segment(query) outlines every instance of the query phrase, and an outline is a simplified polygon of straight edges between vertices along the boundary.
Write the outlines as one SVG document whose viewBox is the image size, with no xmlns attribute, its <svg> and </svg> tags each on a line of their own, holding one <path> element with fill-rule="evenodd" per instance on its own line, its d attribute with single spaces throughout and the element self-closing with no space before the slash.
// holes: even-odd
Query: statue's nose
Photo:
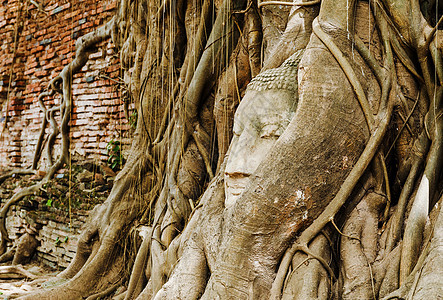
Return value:
<svg viewBox="0 0 443 300">
<path fill-rule="evenodd" d="M 231 176 L 238 175 L 249 176 L 255 171 L 254 160 L 254 136 L 247 132 L 243 131 L 239 137 L 237 141 L 230 150 L 227 165 L 225 171 L 225 173 Z"/>
</svg>

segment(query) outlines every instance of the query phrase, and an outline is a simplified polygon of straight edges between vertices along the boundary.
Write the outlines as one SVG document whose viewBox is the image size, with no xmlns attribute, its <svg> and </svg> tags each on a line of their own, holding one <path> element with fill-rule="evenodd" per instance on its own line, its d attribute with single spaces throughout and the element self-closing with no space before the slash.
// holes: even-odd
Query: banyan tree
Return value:
<svg viewBox="0 0 443 300">
<path fill-rule="evenodd" d="M 58 168 L 68 163 L 70 113 L 76 102 L 71 90 L 72 75 L 80 70 L 97 43 L 110 38 L 118 49 L 128 91 L 136 106 L 138 119 L 131 150 L 107 200 L 93 209 L 79 240 L 76 256 L 70 266 L 39 291 L 22 298 L 27 299 L 93 299 L 110 295 L 119 299 L 436 299 L 443 294 L 443 238 L 442 185 L 443 141 L 443 63 L 442 0 L 314 0 L 310 1 L 206 0 L 121 0 L 114 17 L 104 26 L 78 39 L 75 58 L 50 83 L 41 98 L 62 94 L 61 153 L 42 182 L 15 195 L 1 211 L 2 245 L 7 237 L 4 220 L 8 207 L 50 180 Z"/>
</svg>

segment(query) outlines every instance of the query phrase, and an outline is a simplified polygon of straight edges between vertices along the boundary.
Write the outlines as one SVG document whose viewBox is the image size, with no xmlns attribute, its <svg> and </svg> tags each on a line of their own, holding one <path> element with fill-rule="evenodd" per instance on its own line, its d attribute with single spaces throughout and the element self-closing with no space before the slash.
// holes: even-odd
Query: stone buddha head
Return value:
<svg viewBox="0 0 443 300">
<path fill-rule="evenodd" d="M 286 60 L 280 67 L 262 72 L 254 78 L 248 86 L 246 92 L 235 113 L 233 131 L 234 135 L 229 148 L 227 162 L 224 175 L 225 189 L 225 207 L 230 207 L 239 199 L 249 183 L 250 178 L 275 142 L 284 131 L 295 114 L 298 101 L 297 68 L 302 55 L 299 51 Z"/>
</svg>

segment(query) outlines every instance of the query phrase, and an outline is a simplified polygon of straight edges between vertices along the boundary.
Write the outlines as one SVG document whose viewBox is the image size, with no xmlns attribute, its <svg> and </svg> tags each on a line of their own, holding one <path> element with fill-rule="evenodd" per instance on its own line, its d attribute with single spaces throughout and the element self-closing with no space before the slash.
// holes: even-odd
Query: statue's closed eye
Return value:
<svg viewBox="0 0 443 300">
<path fill-rule="evenodd" d="M 261 130 L 260 134 L 260 138 L 270 138 L 270 139 L 274 138 L 276 139 L 283 133 L 284 129 L 280 124 L 274 124 L 276 123 L 272 124 L 265 124 Z"/>
</svg>

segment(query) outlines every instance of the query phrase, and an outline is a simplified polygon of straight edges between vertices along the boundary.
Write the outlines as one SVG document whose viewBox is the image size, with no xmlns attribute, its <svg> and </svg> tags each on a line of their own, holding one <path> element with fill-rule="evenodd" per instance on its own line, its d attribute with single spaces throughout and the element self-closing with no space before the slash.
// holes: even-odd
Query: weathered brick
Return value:
<svg viewBox="0 0 443 300">
<path fill-rule="evenodd" d="M 64 5 L 60 6 L 59 6 L 53 9 L 51 13 L 51 15 L 57 14 L 58 13 L 70 7 L 70 3 L 69 2 Z"/>
<path fill-rule="evenodd" d="M 46 45 L 52 43 L 52 39 L 50 38 L 46 38 L 39 42 L 40 45 Z"/>
<path fill-rule="evenodd" d="M 39 36 L 45 35 L 47 31 L 47 29 L 41 29 L 43 30 L 36 31 L 34 35 L 34 36 L 38 37 Z"/>
<path fill-rule="evenodd" d="M 34 46 L 31 50 L 31 54 L 33 54 L 37 52 L 41 51 L 45 48 L 41 45 L 37 46 Z"/>
<path fill-rule="evenodd" d="M 35 74 L 34 72 L 35 76 L 39 77 L 43 77 L 47 75 L 47 71 L 45 70 L 38 70 L 40 71 L 36 71 Z"/>
<path fill-rule="evenodd" d="M 57 15 L 47 18 L 27 19 L 21 35 L 14 65 L 14 72 L 20 77 L 14 77 L 11 86 L 11 97 L 8 128 L 10 132 L 4 138 L 16 142 L 16 145 L 0 144 L 0 167 L 5 165 L 17 166 L 25 162 L 31 162 L 37 137 L 41 128 L 42 113 L 37 103 L 37 97 L 46 87 L 50 79 L 55 77 L 74 58 L 75 52 L 74 42 L 78 37 L 91 31 L 93 26 L 101 25 L 108 20 L 117 2 L 106 0 L 85 0 L 71 5 L 66 2 L 62 5 L 58 2 L 45 6 L 45 11 Z M 98 137 L 106 137 L 115 133 L 117 127 L 111 123 L 120 122 L 122 115 L 121 110 L 122 102 L 118 99 L 118 95 L 112 87 L 114 83 L 108 80 L 96 78 L 99 72 L 103 72 L 108 76 L 118 78 L 120 70 L 119 62 L 113 58 L 115 48 L 111 42 L 106 41 L 97 46 L 98 51 L 90 55 L 87 66 L 78 74 L 74 76 L 73 84 L 74 106 L 71 123 L 75 129 L 71 134 L 73 149 L 90 149 L 82 153 L 93 155 L 99 159 L 104 159 L 98 148 Z M 13 62 L 13 58 L 10 47 L 2 46 L 0 50 L 1 59 L 0 64 L 0 93 L 5 94 L 10 81 L 3 76 Z M 0 11 L 0 25 L 2 32 L 3 45 L 10 45 L 13 37 L 15 15 L 5 15 L 7 22 L 2 20 L 2 11 Z M 59 102 L 58 97 L 47 97 L 44 101 L 48 108 Z M 6 4 L 8 8 L 16 2 Z M 106 3 L 106 12 L 102 9 Z M 20 123 L 22 119 L 29 123 Z M 88 138 L 84 141 L 84 133 Z M 33 11 L 37 8 L 30 6 Z"/>
</svg>

